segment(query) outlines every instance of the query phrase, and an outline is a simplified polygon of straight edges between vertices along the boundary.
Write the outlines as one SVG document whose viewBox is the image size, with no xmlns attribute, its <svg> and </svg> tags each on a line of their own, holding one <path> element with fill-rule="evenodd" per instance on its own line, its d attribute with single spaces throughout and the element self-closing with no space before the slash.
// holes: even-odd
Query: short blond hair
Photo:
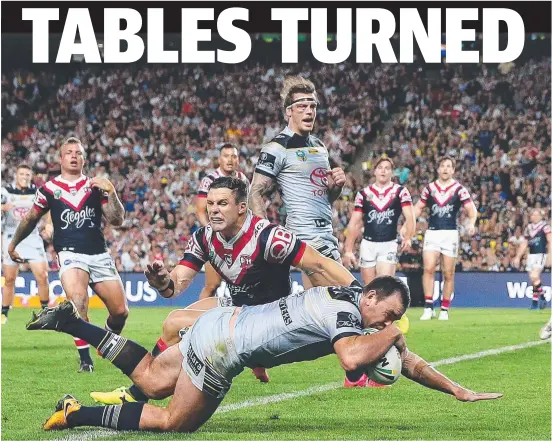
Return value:
<svg viewBox="0 0 552 441">
<path fill-rule="evenodd" d="M 286 109 L 292 102 L 292 96 L 297 93 L 311 94 L 315 94 L 316 100 L 316 90 L 315 86 L 313 82 L 305 78 L 297 76 L 289 76 L 284 79 L 280 95 L 283 108 Z"/>
<path fill-rule="evenodd" d="M 60 155 L 62 150 L 66 145 L 72 144 L 76 144 L 80 145 L 83 150 L 84 155 L 86 152 L 82 143 L 79 138 L 73 137 L 67 137 L 62 143 L 60 147 Z"/>
</svg>

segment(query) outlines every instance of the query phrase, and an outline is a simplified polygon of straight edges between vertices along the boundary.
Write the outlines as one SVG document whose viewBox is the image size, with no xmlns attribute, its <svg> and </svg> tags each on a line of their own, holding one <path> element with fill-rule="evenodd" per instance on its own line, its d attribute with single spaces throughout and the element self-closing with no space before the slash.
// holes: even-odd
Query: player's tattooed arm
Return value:
<svg viewBox="0 0 552 441">
<path fill-rule="evenodd" d="M 266 218 L 266 210 L 263 195 L 269 192 L 274 187 L 274 179 L 256 172 L 255 172 L 253 176 L 252 182 L 249 194 L 248 205 L 250 210 L 257 216 Z"/>
<path fill-rule="evenodd" d="M 28 237 L 31 232 L 35 229 L 45 212 L 33 208 L 29 212 L 25 218 L 20 222 L 9 245 L 8 252 L 11 258 L 16 262 L 20 260 L 19 257 L 15 251 L 15 249 L 24 239 Z"/>
<path fill-rule="evenodd" d="M 125 211 L 123 206 L 115 190 L 109 193 L 107 203 L 102 206 L 104 215 L 109 223 L 114 226 L 120 226 L 123 224 Z"/>
<path fill-rule="evenodd" d="M 107 199 L 107 203 L 104 203 L 102 207 L 103 213 L 109 224 L 117 227 L 122 225 L 124 221 L 124 207 L 119 199 L 114 186 L 108 179 L 101 177 L 94 177 L 91 181 L 92 187 L 96 188 L 108 194 Z"/>
<path fill-rule="evenodd" d="M 454 396 L 460 401 L 469 401 L 469 402 L 482 400 L 495 399 L 503 396 L 499 393 L 479 393 L 469 390 L 454 382 L 428 364 L 427 362 L 417 355 L 406 349 L 403 355 L 402 368 L 402 374 L 406 377 L 426 387 L 440 391 Z"/>
</svg>

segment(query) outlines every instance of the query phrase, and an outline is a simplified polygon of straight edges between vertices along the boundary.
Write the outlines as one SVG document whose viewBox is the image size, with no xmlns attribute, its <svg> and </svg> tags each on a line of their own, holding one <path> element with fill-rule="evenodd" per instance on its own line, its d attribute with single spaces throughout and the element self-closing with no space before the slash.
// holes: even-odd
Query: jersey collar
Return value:
<svg viewBox="0 0 552 441">
<path fill-rule="evenodd" d="M 75 181 L 70 181 L 62 178 L 61 175 L 57 176 L 55 179 L 58 181 L 68 185 L 69 186 L 73 187 L 77 185 L 76 184 L 80 182 L 84 179 L 86 179 L 86 177 L 84 174 L 80 174 L 82 175 Z"/>
<path fill-rule="evenodd" d="M 239 231 L 233 238 L 228 241 L 226 241 L 223 235 L 218 232 L 216 233 L 217 237 L 226 249 L 232 248 L 238 240 L 242 237 L 245 232 L 249 230 L 253 217 L 253 213 L 249 210 L 247 210 L 247 214 L 244 223 Z"/>
</svg>

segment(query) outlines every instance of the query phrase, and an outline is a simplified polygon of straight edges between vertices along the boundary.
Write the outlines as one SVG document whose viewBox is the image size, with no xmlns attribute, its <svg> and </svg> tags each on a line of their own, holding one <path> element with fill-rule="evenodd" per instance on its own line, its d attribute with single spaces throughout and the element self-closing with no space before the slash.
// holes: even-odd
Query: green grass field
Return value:
<svg viewBox="0 0 552 441">
<path fill-rule="evenodd" d="M 83 428 L 60 432 L 42 432 L 41 426 L 63 394 L 71 393 L 88 405 L 94 404 L 88 393 L 95 390 L 106 391 L 129 383 L 122 373 L 94 353 L 97 370 L 92 374 L 77 374 L 78 358 L 71 337 L 53 332 L 26 332 L 24 325 L 31 311 L 18 309 L 10 312 L 8 325 L 2 326 L 2 439 L 19 440 L 37 439 L 104 440 L 151 439 L 270 439 L 303 440 L 339 439 L 470 440 L 551 440 L 551 392 L 551 356 L 549 343 L 466 360 L 451 360 L 437 369 L 473 390 L 505 393 L 501 400 L 475 403 L 462 403 L 447 395 L 426 389 L 402 377 L 393 387 L 384 389 L 345 389 L 338 387 L 344 376 L 335 356 L 272 369 L 270 384 L 259 384 L 248 370 L 236 379 L 219 412 L 198 432 L 192 435 L 143 433 L 118 433 L 105 429 Z M 537 332 L 549 317 L 550 311 L 461 309 L 452 309 L 450 322 L 419 322 L 420 310 L 410 310 L 411 326 L 406 338 L 410 349 L 432 362 L 539 340 Z M 158 337 L 161 324 L 169 308 L 133 308 L 124 334 L 150 349 Z M 90 315 L 91 321 L 103 325 L 106 315 L 105 310 L 93 310 Z"/>
</svg>

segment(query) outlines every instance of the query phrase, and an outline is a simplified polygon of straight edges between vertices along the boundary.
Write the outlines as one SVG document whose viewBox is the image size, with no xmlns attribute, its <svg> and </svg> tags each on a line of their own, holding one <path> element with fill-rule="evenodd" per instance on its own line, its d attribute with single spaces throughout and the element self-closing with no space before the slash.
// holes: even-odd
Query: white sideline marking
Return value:
<svg viewBox="0 0 552 441">
<path fill-rule="evenodd" d="M 261 405 L 270 404 L 302 397 L 338 389 L 342 387 L 343 381 L 313 387 L 300 391 L 267 396 L 219 407 L 216 413 L 226 413 L 250 407 Z M 449 358 L 429 363 L 434 367 L 452 364 L 463 361 L 477 359 L 499 354 L 527 348 L 543 344 L 549 343 L 549 340 L 541 340 L 515 345 L 507 346 Z M 105 429 L 97 429 L 75 432 L 64 437 L 55 439 L 54 441 L 86 441 L 104 438 L 110 436 L 121 435 L 125 432 Z"/>
</svg>

